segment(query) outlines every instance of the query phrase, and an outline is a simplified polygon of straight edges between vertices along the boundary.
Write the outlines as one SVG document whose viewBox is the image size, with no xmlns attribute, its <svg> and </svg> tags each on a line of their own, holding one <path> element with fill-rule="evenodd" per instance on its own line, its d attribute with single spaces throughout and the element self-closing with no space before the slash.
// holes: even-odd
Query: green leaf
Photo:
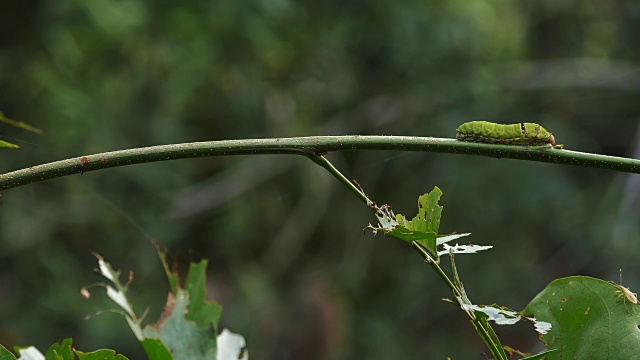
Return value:
<svg viewBox="0 0 640 360">
<path fill-rule="evenodd" d="M 150 360 L 173 360 L 172 356 L 168 349 L 167 349 L 160 339 L 154 338 L 146 338 L 140 342 L 144 349 L 147 356 Z"/>
<path fill-rule="evenodd" d="M 107 290 L 107 295 L 123 309 L 125 318 L 140 341 L 150 360 L 197 359 L 238 359 L 238 355 L 243 355 L 242 359 L 248 359 L 248 353 L 244 347 L 245 341 L 242 336 L 228 332 L 221 334 L 223 346 L 218 347 L 217 326 L 221 313 L 221 306 L 214 302 L 206 300 L 206 261 L 191 263 L 184 290 L 180 287 L 178 274 L 170 269 L 166 260 L 166 253 L 158 246 L 158 251 L 173 291 L 169 291 L 165 309 L 158 322 L 154 324 L 146 326 L 144 330 L 139 329 L 140 321 L 134 313 L 130 302 L 126 297 L 127 285 L 122 285 L 119 280 L 120 272 L 113 269 L 110 264 L 97 254 L 99 272 L 114 284 L 115 288 L 106 284 L 102 284 Z M 98 354 L 107 359 L 113 358 L 114 352 L 103 352 Z M 218 351 L 232 355 L 219 355 Z"/>
<path fill-rule="evenodd" d="M 16 358 L 11 352 L 1 345 L 0 346 L 0 360 L 16 360 Z"/>
<path fill-rule="evenodd" d="M 391 235 L 408 243 L 415 241 L 431 251 L 435 255 L 434 250 L 435 252 L 437 234 L 432 232 L 430 233 L 426 233 L 418 231 L 415 231 L 407 227 L 410 222 L 405 221 L 403 226 L 401 222 L 390 230 L 382 230 L 387 234 Z"/>
<path fill-rule="evenodd" d="M 150 359 L 154 359 L 153 354 L 158 355 L 158 359 L 192 359 L 215 358 L 217 351 L 217 326 L 221 313 L 222 308 L 217 303 L 206 301 L 206 272 L 207 262 L 191 263 L 184 290 L 180 288 L 177 274 L 170 270 L 166 260 L 166 254 L 162 251 L 158 251 L 172 288 L 168 296 L 166 307 L 159 322 L 144 329 L 145 342 L 143 346 Z M 149 340 L 154 338 L 161 340 L 154 342 Z"/>
<path fill-rule="evenodd" d="M 214 301 L 210 302 L 206 301 L 206 273 L 207 261 L 204 260 L 199 263 L 191 263 L 185 287 L 189 296 L 188 311 L 186 318 L 193 321 L 202 328 L 206 328 L 212 325 L 215 330 L 221 314 L 222 307 Z"/>
<path fill-rule="evenodd" d="M 379 220 L 379 227 L 374 227 L 370 225 L 374 232 L 380 231 L 409 243 L 416 242 L 423 246 L 437 259 L 439 258 L 436 247 L 436 240 L 440 224 L 441 215 L 443 207 L 438 205 L 442 192 L 437 186 L 432 191 L 419 197 L 418 202 L 418 213 L 412 220 L 408 221 L 404 215 L 400 214 L 396 215 L 391 211 L 389 207 L 383 206 L 377 210 L 376 215 Z"/>
<path fill-rule="evenodd" d="M 430 193 L 420 196 L 418 200 L 419 213 L 407 224 L 408 229 L 415 231 L 418 231 L 426 233 L 438 233 L 441 217 L 443 207 L 438 205 L 438 202 L 443 193 L 437 186 Z"/>
<path fill-rule="evenodd" d="M 75 351 L 78 356 L 80 360 L 128 360 L 124 355 L 118 354 L 113 350 L 107 349 L 103 349 L 88 353 L 81 352 L 76 350 Z"/>
<path fill-rule="evenodd" d="M 64 339 L 61 344 L 56 343 L 49 348 L 46 355 L 42 355 L 35 347 L 19 348 L 20 360 L 34 360 L 43 358 L 46 360 L 75 360 L 77 354 L 80 360 L 128 360 L 125 356 L 118 354 L 113 350 L 107 349 L 103 349 L 88 353 L 78 351 L 72 348 L 72 339 Z M 4 348 L 0 345 L 0 360 L 15 360 L 16 358 Z"/>
<path fill-rule="evenodd" d="M 179 290 L 177 296 L 169 293 L 166 307 L 159 322 L 151 326 L 147 326 L 144 330 L 145 337 L 154 338 L 159 338 L 172 355 L 174 359 L 194 360 L 199 359 L 216 359 L 216 328 L 213 323 L 204 328 L 200 328 L 195 322 L 191 321 L 186 318 L 187 309 L 189 305 L 189 297 L 187 292 L 183 290 Z"/>
<path fill-rule="evenodd" d="M 72 339 L 68 338 L 63 340 L 61 344 L 57 343 L 51 346 L 47 351 L 45 356 L 45 360 L 75 360 L 75 356 L 72 349 Z"/>
<path fill-rule="evenodd" d="M 536 296 L 526 308 L 523 313 L 534 315 L 536 319 L 546 321 L 552 324 L 552 328 L 542 339 L 550 350 L 559 350 L 546 356 L 546 360 L 563 359 L 602 360 L 625 360 L 638 358 L 640 351 L 640 332 L 637 327 L 640 322 L 640 305 L 631 303 L 620 291 L 618 286 L 599 279 L 582 276 L 575 276 L 555 280 Z"/>
<path fill-rule="evenodd" d="M 0 141 L 0 148 L 7 148 L 18 149 L 19 147 L 18 145 L 1 140 Z"/>
</svg>

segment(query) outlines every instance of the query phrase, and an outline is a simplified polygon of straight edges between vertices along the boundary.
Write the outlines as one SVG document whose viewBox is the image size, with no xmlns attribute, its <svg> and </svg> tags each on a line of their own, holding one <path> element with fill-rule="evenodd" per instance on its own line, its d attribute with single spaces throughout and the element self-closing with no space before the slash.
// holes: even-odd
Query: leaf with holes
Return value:
<svg viewBox="0 0 640 360">
<path fill-rule="evenodd" d="M 438 260 L 438 255 L 436 247 L 436 240 L 440 224 L 441 215 L 443 207 L 437 204 L 443 192 L 437 186 L 432 191 L 419 197 L 418 202 L 418 214 L 411 220 L 407 220 L 405 216 L 401 214 L 394 214 L 392 210 L 386 206 L 377 209 L 376 216 L 379 221 L 379 227 L 369 226 L 374 232 L 380 231 L 409 243 L 415 241 L 427 249 Z"/>
<path fill-rule="evenodd" d="M 598 279 L 582 276 L 573 276 L 553 281 L 533 299 L 523 312 L 536 318 L 551 323 L 552 328 L 542 339 L 549 349 L 559 350 L 549 354 L 546 359 L 617 360 L 639 359 L 640 350 L 640 305 L 632 303 L 622 296 L 617 285 Z"/>
</svg>

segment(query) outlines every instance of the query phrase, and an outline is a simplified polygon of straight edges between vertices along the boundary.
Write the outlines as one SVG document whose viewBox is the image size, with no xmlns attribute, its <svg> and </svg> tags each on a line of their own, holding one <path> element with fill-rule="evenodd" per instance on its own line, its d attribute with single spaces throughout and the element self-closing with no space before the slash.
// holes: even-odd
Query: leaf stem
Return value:
<svg viewBox="0 0 640 360">
<path fill-rule="evenodd" d="M 482 318 L 476 316 L 475 312 L 463 308 L 460 301 L 467 301 L 461 289 L 461 284 L 459 285 L 454 284 L 449 278 L 433 257 L 418 242 L 413 241 L 411 245 L 425 260 L 440 277 L 456 298 L 455 304 L 469 316 L 470 321 L 477 332 L 492 353 L 494 359 L 506 360 L 506 354 L 502 348 L 499 340 L 488 322 Z M 453 256 L 452 258 L 452 266 L 455 272 L 455 264 L 453 264 Z"/>
<path fill-rule="evenodd" d="M 366 195 L 362 190 L 357 187 L 341 173 L 338 169 L 334 167 L 332 163 L 327 160 L 323 155 L 313 154 L 309 156 L 312 161 L 321 166 L 331 173 L 335 177 L 350 190 L 361 200 L 368 206 L 371 207 L 373 203 Z"/>
<path fill-rule="evenodd" d="M 449 288 L 452 292 L 455 297 L 461 297 L 462 293 L 448 277 L 444 272 L 437 262 L 429 253 L 426 249 L 414 240 L 411 244 L 413 248 L 417 251 L 432 268 Z"/>
</svg>

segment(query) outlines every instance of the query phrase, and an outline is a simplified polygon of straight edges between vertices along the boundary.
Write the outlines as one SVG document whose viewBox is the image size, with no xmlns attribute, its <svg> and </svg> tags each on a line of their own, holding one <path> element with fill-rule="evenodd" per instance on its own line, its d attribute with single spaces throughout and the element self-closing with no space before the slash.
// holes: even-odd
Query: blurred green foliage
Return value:
<svg viewBox="0 0 640 360">
<path fill-rule="evenodd" d="M 454 137 L 456 127 L 466 121 L 481 119 L 506 123 L 524 121 L 540 123 L 570 149 L 640 158 L 638 122 L 640 82 L 640 5 L 633 1 L 587 2 L 558 0 L 530 2 L 464 0 L 444 1 L 293 2 L 288 0 L 156 2 L 138 0 L 44 1 L 7 2 L 0 13 L 0 110 L 9 117 L 46 130 L 42 137 L 2 125 L 0 134 L 22 150 L 0 152 L 2 172 L 74 156 L 140 146 L 202 140 L 332 134 L 385 134 Z M 132 359 L 144 354 L 119 315 L 109 313 L 82 319 L 111 304 L 83 301 L 79 288 L 97 280 L 91 250 L 103 254 L 115 267 L 136 272 L 131 295 L 149 304 L 149 320 L 158 317 L 167 293 L 153 292 L 167 282 L 148 237 L 171 249 L 181 263 L 209 258 L 209 292 L 225 307 L 221 323 L 246 337 L 253 359 L 303 359 L 482 358 L 483 347 L 463 315 L 441 300 L 446 290 L 410 248 L 380 236 L 363 235 L 362 228 L 375 219 L 371 212 L 328 174 L 306 159 L 286 156 L 242 157 L 185 160 L 112 169 L 48 181 L 3 192 L 0 224 L 0 344 L 32 344 L 42 348 L 69 336 L 80 349 L 110 347 Z M 636 175 L 538 163 L 426 153 L 349 152 L 329 157 L 350 179 L 357 179 L 376 203 L 391 203 L 397 212 L 412 214 L 417 196 L 437 185 L 444 191 L 442 232 L 473 232 L 473 243 L 495 245 L 491 252 L 458 259 L 458 269 L 472 301 L 521 308 L 553 278 L 581 274 L 614 280 L 623 267 L 626 287 L 640 288 L 639 240 L 640 181 Z M 529 351 L 537 336 L 525 327 L 498 330 L 507 345 Z"/>
</svg>

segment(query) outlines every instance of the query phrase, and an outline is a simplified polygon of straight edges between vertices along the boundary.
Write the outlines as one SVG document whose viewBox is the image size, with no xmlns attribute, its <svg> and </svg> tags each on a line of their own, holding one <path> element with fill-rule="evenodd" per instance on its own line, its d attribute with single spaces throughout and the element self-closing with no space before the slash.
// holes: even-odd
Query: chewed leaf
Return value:
<svg viewBox="0 0 640 360">
<path fill-rule="evenodd" d="M 221 315 L 222 307 L 214 301 L 206 301 L 206 273 L 207 261 L 204 260 L 199 263 L 191 263 L 185 286 L 186 290 L 189 295 L 189 303 L 187 307 L 188 313 L 186 318 L 197 323 L 200 327 L 205 328 L 209 326 L 216 327 Z"/>
<path fill-rule="evenodd" d="M 246 342 L 243 336 L 238 334 L 233 333 L 226 329 L 225 329 L 217 336 L 217 360 L 248 360 L 248 351 L 246 351 Z"/>
<path fill-rule="evenodd" d="M 437 233 L 439 229 L 442 211 L 443 207 L 438 205 L 438 202 L 443 193 L 437 186 L 432 191 L 419 197 L 418 202 L 418 206 L 419 210 L 417 215 L 406 225 L 410 230 L 428 233 Z"/>
<path fill-rule="evenodd" d="M 432 191 L 419 197 L 418 202 L 418 214 L 411 220 L 407 220 L 405 216 L 401 214 L 394 214 L 390 207 L 384 206 L 377 208 L 376 215 L 379 221 L 379 226 L 375 227 L 371 225 L 368 226 L 376 233 L 380 231 L 409 243 L 416 242 L 421 245 L 437 258 L 436 240 L 439 227 L 442 210 L 442 206 L 437 205 L 442 193 L 442 192 L 437 186 Z"/>
<path fill-rule="evenodd" d="M 620 292 L 618 286 L 602 280 L 584 276 L 573 276 L 565 278 L 557 279 L 552 282 L 533 299 L 523 312 L 548 321 L 554 326 L 542 339 L 549 349 L 559 349 L 546 359 L 568 359 L 577 358 L 585 360 L 592 360 L 606 359 L 611 360 L 636 358 L 640 351 L 640 333 L 637 328 L 640 323 L 640 306 L 632 303 Z"/>
<path fill-rule="evenodd" d="M 379 228 L 376 228 L 371 225 L 368 226 L 376 233 L 378 230 L 383 231 L 387 230 L 388 231 L 392 231 L 395 227 L 399 225 L 399 223 L 390 207 L 386 206 L 381 206 L 383 207 L 378 208 L 375 215 L 378 219 L 379 223 Z M 402 219 L 404 218 L 400 215 Z"/>
<path fill-rule="evenodd" d="M 98 254 L 94 254 L 98 260 L 98 266 L 99 264 L 98 272 L 102 275 L 109 280 L 113 282 L 119 277 L 119 271 L 115 271 L 111 266 L 109 263 L 105 262 L 103 258 L 99 255 Z"/>
<path fill-rule="evenodd" d="M 488 316 L 487 320 L 493 321 L 497 324 L 502 325 L 509 325 L 517 323 L 521 318 L 521 316 L 517 312 L 501 308 L 496 305 L 488 306 L 482 305 L 482 306 L 470 304 L 463 304 L 462 306 L 467 310 L 471 310 L 481 312 Z"/>
<path fill-rule="evenodd" d="M 404 241 L 408 243 L 417 242 L 428 249 L 432 249 L 435 250 L 436 245 L 435 245 L 437 234 L 433 233 L 424 233 L 410 230 L 398 224 L 393 230 L 389 231 L 383 231 L 387 234 L 395 237 Z"/>
<path fill-rule="evenodd" d="M 523 318 L 533 323 L 536 331 L 540 334 L 544 335 L 550 330 L 552 326 L 550 323 L 538 320 L 534 318 L 526 317 L 519 314 L 518 312 L 495 305 L 484 305 L 462 304 L 461 306 L 466 310 L 471 310 L 482 313 L 487 316 L 487 320 L 492 321 L 499 325 L 511 325 L 516 323 Z"/>
<path fill-rule="evenodd" d="M 29 347 L 21 349 L 18 350 L 18 355 L 21 357 L 17 359 L 19 360 L 44 360 L 45 356 L 36 348 L 32 346 Z"/>
<path fill-rule="evenodd" d="M 463 234 L 455 234 L 444 236 L 438 237 L 436 241 L 437 246 L 438 245 L 441 245 L 450 241 L 455 240 L 459 238 L 471 235 L 471 233 L 465 233 Z"/>
<path fill-rule="evenodd" d="M 416 242 L 429 251 L 438 260 L 440 256 L 451 253 L 472 253 L 493 248 L 490 246 L 480 246 L 471 244 L 450 246 L 445 243 L 470 235 L 469 233 L 440 236 L 437 233 L 439 229 L 442 211 L 443 207 L 437 204 L 443 192 L 436 186 L 432 191 L 419 197 L 418 202 L 418 214 L 411 220 L 407 220 L 405 216 L 401 214 L 394 214 L 390 207 L 386 205 L 379 207 L 375 207 L 376 211 L 376 216 L 379 221 L 378 227 L 374 227 L 370 223 L 369 228 L 373 230 L 374 234 L 380 231 L 409 243 Z M 443 245 L 443 250 L 437 251 L 437 245 Z"/>
<path fill-rule="evenodd" d="M 172 271 L 168 271 L 169 280 L 175 279 L 175 291 L 169 292 L 165 309 L 158 322 L 146 326 L 144 330 L 145 341 L 143 345 L 148 355 L 156 351 L 169 351 L 175 359 L 216 359 L 217 347 L 217 325 L 223 308 L 214 301 L 206 301 L 206 273 L 207 261 L 190 264 L 189 271 L 184 289 L 178 284 L 178 274 Z M 159 339 L 160 343 L 148 340 L 153 338 Z M 162 258 L 165 252 L 159 252 Z"/>
<path fill-rule="evenodd" d="M 128 284 L 123 285 L 119 279 L 120 272 L 113 269 L 111 265 L 107 262 L 98 254 L 93 254 L 98 260 L 98 267 L 97 272 L 112 282 L 114 286 L 112 286 L 105 284 L 96 284 L 106 289 L 108 297 L 124 310 L 123 314 L 128 324 L 138 340 L 142 340 L 142 330 L 140 325 L 140 321 L 137 317 L 126 295 L 127 288 Z M 89 292 L 87 288 L 84 288 L 80 291 L 87 300 L 90 296 Z M 131 272 L 129 281 L 133 280 Z"/>
<path fill-rule="evenodd" d="M 68 360 L 75 360 L 75 355 L 72 346 L 72 339 L 68 338 L 63 340 L 60 344 L 57 343 L 50 346 L 45 355 L 45 359 Z"/>
<path fill-rule="evenodd" d="M 57 343 L 50 346 L 45 355 L 32 346 L 24 348 L 18 348 L 17 351 L 21 357 L 17 360 L 43 360 L 47 359 L 58 360 L 76 360 L 76 355 L 78 360 L 128 360 L 125 356 L 118 354 L 113 350 L 107 349 L 103 349 L 91 352 L 83 352 L 76 349 L 72 346 L 72 339 L 68 338 L 63 340 L 60 344 Z M 0 345 L 0 360 L 15 360 L 16 358 L 9 352 Z"/>
<path fill-rule="evenodd" d="M 157 323 L 146 326 L 143 332 L 144 338 L 155 338 L 160 339 L 162 343 L 173 356 L 174 359 L 215 359 L 216 353 L 216 324 L 210 324 L 205 328 L 201 328 L 194 322 L 187 319 L 188 313 L 187 308 L 189 305 L 189 294 L 181 288 L 175 296 L 171 293 L 169 293 L 166 307 L 160 319 Z"/>
<path fill-rule="evenodd" d="M 158 253 L 165 268 L 171 287 L 164 311 L 157 322 L 141 329 L 142 318 L 137 317 L 125 293 L 134 276 L 130 273 L 128 284 L 122 285 L 119 280 L 120 272 L 115 270 L 99 255 L 95 254 L 98 260 L 98 272 L 113 283 L 113 286 L 104 283 L 94 284 L 106 288 L 108 297 L 125 311 L 116 311 L 123 315 L 150 359 L 194 359 L 247 360 L 246 342 L 242 336 L 225 331 L 217 338 L 217 325 L 220 318 L 222 307 L 215 302 L 206 300 L 206 261 L 191 263 L 184 288 L 180 286 L 178 273 L 171 270 L 166 260 L 166 253 L 158 247 Z M 83 354 L 85 360 L 111 359 L 116 354 L 110 350 Z M 86 286 L 82 291 L 84 298 L 90 297 Z M 225 348 L 218 348 L 218 341 L 226 341 Z M 113 359 L 125 359 L 118 356 Z"/>
<path fill-rule="evenodd" d="M 129 315 L 133 313 L 133 311 L 128 303 L 128 302 L 124 293 L 120 291 L 115 290 L 113 287 L 107 285 L 106 287 L 107 291 L 107 296 L 110 298 L 126 311 Z"/>
<path fill-rule="evenodd" d="M 445 243 L 443 246 L 443 250 L 438 251 L 439 256 L 445 255 L 450 253 L 459 254 L 465 254 L 476 253 L 480 251 L 488 250 L 494 247 L 492 246 L 483 246 L 470 244 L 468 245 L 460 245 L 456 244 L 455 246 L 451 246 Z"/>
<path fill-rule="evenodd" d="M 537 332 L 544 335 L 545 334 L 550 331 L 552 327 L 551 323 L 543 321 L 539 321 L 537 319 L 534 323 L 535 328 Z M 531 320 L 532 320 L 534 318 L 527 318 Z"/>
</svg>

